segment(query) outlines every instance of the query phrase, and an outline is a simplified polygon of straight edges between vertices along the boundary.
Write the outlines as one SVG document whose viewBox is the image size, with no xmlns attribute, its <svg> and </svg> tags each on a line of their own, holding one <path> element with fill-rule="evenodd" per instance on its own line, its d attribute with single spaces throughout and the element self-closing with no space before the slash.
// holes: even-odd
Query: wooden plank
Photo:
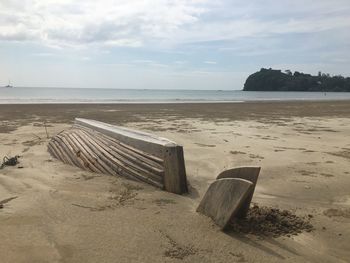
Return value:
<svg viewBox="0 0 350 263">
<path fill-rule="evenodd" d="M 62 144 L 59 145 L 61 145 L 62 149 L 64 149 L 72 162 L 73 162 L 74 165 L 78 167 L 83 168 L 80 164 L 80 163 L 76 157 L 74 153 L 74 151 L 66 140 L 64 136 L 60 135 L 59 135 L 55 137 L 55 139 L 60 140 Z M 62 147 L 62 145 L 63 145 L 65 146 Z"/>
<path fill-rule="evenodd" d="M 53 139 L 51 142 L 52 151 L 53 150 L 55 152 L 57 157 L 56 158 L 60 160 L 65 163 L 66 163 L 66 161 L 63 157 L 61 153 L 57 147 Z"/>
<path fill-rule="evenodd" d="M 65 152 L 65 150 L 61 147 L 59 142 L 58 141 L 56 137 L 55 140 L 53 142 L 54 147 L 59 154 L 59 158 L 65 163 L 67 164 L 74 165 L 72 161 L 70 159 Z"/>
<path fill-rule="evenodd" d="M 161 160 L 161 165 L 160 163 L 153 160 L 153 156 L 152 156 L 148 154 L 141 154 L 133 151 L 127 148 L 120 144 L 120 142 L 116 142 L 115 140 L 112 140 L 106 136 L 105 136 L 100 133 L 93 133 L 94 137 L 104 141 L 108 146 L 112 147 L 122 155 L 126 158 L 128 158 L 131 160 L 139 162 L 153 170 L 160 173 L 164 172 L 163 167 L 163 160 Z"/>
<path fill-rule="evenodd" d="M 88 141 L 85 141 L 85 143 L 89 145 L 89 146 L 94 152 L 98 153 L 98 155 L 101 160 L 101 165 L 102 163 L 104 167 L 108 172 L 108 174 L 115 175 L 119 175 L 116 166 L 110 160 L 100 153 L 98 149 L 92 144 Z"/>
<path fill-rule="evenodd" d="M 91 137 L 89 138 L 91 143 L 93 143 L 96 149 L 111 162 L 116 166 L 117 173 L 120 175 L 128 176 L 126 177 L 137 179 L 141 181 L 146 182 L 153 185 L 158 187 L 163 188 L 163 184 L 160 183 L 150 178 L 148 178 L 136 171 L 131 168 L 126 166 L 117 159 L 111 154 L 102 147 Z"/>
<path fill-rule="evenodd" d="M 76 145 L 78 146 L 81 151 L 82 154 L 85 158 L 86 163 L 87 163 L 89 168 L 93 171 L 97 173 L 99 173 L 103 171 L 102 169 L 102 171 L 96 167 L 96 160 L 93 155 L 91 155 L 87 149 L 86 144 L 79 138 L 75 132 L 71 133 L 72 136 L 75 140 Z"/>
<path fill-rule="evenodd" d="M 91 135 L 88 131 L 84 131 L 86 135 L 91 136 L 95 139 L 101 142 L 105 145 L 110 148 L 119 155 L 121 159 L 122 159 L 126 162 L 133 163 L 131 162 L 136 163 L 144 169 L 148 170 L 148 172 L 151 172 L 155 174 L 163 177 L 164 173 L 164 169 L 159 164 L 145 158 L 127 150 L 122 148 L 116 144 L 101 136 L 95 135 L 97 134 Z"/>
<path fill-rule="evenodd" d="M 93 138 L 92 137 L 90 134 L 85 134 L 84 131 L 80 130 L 81 131 L 76 130 L 75 133 L 79 136 L 80 136 L 82 140 L 84 140 L 85 143 L 92 146 L 95 150 L 96 151 L 100 153 L 100 150 L 95 146 L 96 144 L 105 150 L 112 155 L 114 155 L 106 149 L 103 144 L 103 142 L 98 141 Z M 119 168 L 119 166 L 117 166 L 117 171 Z"/>
<path fill-rule="evenodd" d="M 67 142 L 71 147 L 72 151 L 73 150 L 72 154 L 75 156 L 77 163 L 79 163 L 78 167 L 85 169 L 85 162 L 81 159 L 80 155 L 80 151 L 68 135 L 67 133 L 64 133 L 64 137 Z"/>
<path fill-rule="evenodd" d="M 157 164 L 161 166 L 163 165 L 163 159 L 153 155 L 144 151 L 135 148 L 114 138 L 104 134 L 101 132 L 92 129 L 87 127 L 76 124 L 74 124 L 74 128 L 81 129 L 86 131 L 99 137 L 103 137 L 103 138 L 116 144 L 117 146 L 116 147 L 120 146 L 121 150 L 126 151 L 131 155 L 135 152 L 136 156 L 143 157 L 146 159 L 144 160 L 150 160 L 154 162 L 156 167 L 156 163 Z"/>
<path fill-rule="evenodd" d="M 53 143 L 53 142 L 51 139 L 48 144 L 48 149 L 50 153 L 53 157 L 58 159 L 58 155 L 54 149 L 52 145 Z"/>
<path fill-rule="evenodd" d="M 55 137 L 55 142 L 58 143 L 57 148 L 59 148 L 64 155 L 65 159 L 68 159 L 69 157 L 69 163 L 67 163 L 73 166 L 77 166 L 81 168 L 84 168 L 85 168 L 85 162 L 84 165 L 81 167 L 79 166 L 81 165 L 76 165 L 76 164 L 78 161 L 76 157 L 75 157 L 73 152 L 70 152 L 69 147 L 64 143 L 57 137 Z M 74 162 L 73 160 L 74 158 Z"/>
<path fill-rule="evenodd" d="M 79 131 L 79 134 L 84 137 L 85 140 L 89 140 L 89 139 L 93 140 L 97 143 L 106 151 L 112 155 L 117 159 L 126 167 L 129 167 L 136 171 L 149 177 L 154 180 L 155 180 L 160 183 L 163 183 L 163 177 L 161 174 L 157 174 L 152 171 L 146 170 L 141 167 L 140 167 L 138 162 L 132 162 L 125 158 L 121 155 L 113 150 L 112 148 L 107 146 L 105 142 L 106 141 L 100 140 L 94 136 L 93 138 L 89 133 L 88 133 L 84 131 Z"/>
<path fill-rule="evenodd" d="M 122 172 L 126 172 L 130 176 L 139 180 L 150 183 L 158 187 L 163 188 L 163 181 L 162 183 L 163 178 L 155 175 L 143 170 L 141 170 L 134 165 L 129 163 L 125 163 L 119 158 L 115 154 L 112 150 L 107 147 L 101 142 L 97 141 L 95 138 L 91 137 L 89 139 L 95 142 L 95 144 L 109 154 L 108 156 L 112 159 L 114 163 L 116 163 L 121 170 Z"/>
<path fill-rule="evenodd" d="M 94 170 L 91 166 L 86 155 L 82 149 L 80 145 L 76 140 L 72 133 L 67 133 L 66 135 L 74 145 L 77 150 L 76 152 L 76 156 L 83 162 L 83 166 L 85 170 L 90 170 L 88 171 L 94 172 Z"/>
<path fill-rule="evenodd" d="M 241 218 L 245 217 L 249 209 L 251 201 L 252 200 L 255 189 L 259 175 L 261 168 L 262 167 L 237 167 L 232 169 L 226 170 L 220 173 L 217 177 L 217 179 L 228 178 L 239 178 L 247 180 L 253 183 L 253 187 L 251 192 L 248 196 L 245 203 L 243 204 L 241 208 L 237 213 L 237 217 Z"/>
<path fill-rule="evenodd" d="M 245 201 L 247 197 L 252 190 L 253 185 L 252 182 L 243 179 L 233 178 L 226 178 L 222 179 L 219 179 L 213 182 L 209 187 L 196 211 L 212 218 L 215 223 L 222 229 L 225 229 Z"/>
<path fill-rule="evenodd" d="M 75 124 L 87 127 L 100 132 L 111 137 L 131 146 L 139 150 L 144 151 L 151 154 L 156 156 L 162 159 L 164 152 L 164 146 L 176 146 L 176 143 L 164 138 L 156 136 L 152 134 L 135 130 L 130 129 L 101 122 L 92 120 L 77 118 L 75 120 Z"/>
<path fill-rule="evenodd" d="M 165 171 L 164 178 L 164 186 L 165 190 L 174 193 L 178 194 L 187 193 L 188 191 L 185 166 L 183 150 L 182 146 L 167 146 L 165 151 L 164 160 L 164 167 Z"/>
<path fill-rule="evenodd" d="M 77 140 L 77 141 L 80 145 L 85 151 L 86 152 L 86 156 L 89 160 L 97 169 L 99 171 L 103 173 L 106 173 L 107 171 L 101 163 L 99 158 L 97 154 L 93 152 L 91 148 L 89 146 L 84 140 Z M 75 132 L 71 132 L 75 134 L 74 135 L 79 137 L 77 133 Z"/>
<path fill-rule="evenodd" d="M 104 173 L 110 174 L 112 175 L 116 175 L 116 172 L 112 169 L 96 154 L 94 152 L 94 147 L 91 145 L 90 145 L 88 141 L 84 141 L 84 145 L 85 143 L 87 147 L 92 153 L 94 153 L 94 159 L 96 162 L 96 166 L 97 164 L 98 169 Z"/>
</svg>

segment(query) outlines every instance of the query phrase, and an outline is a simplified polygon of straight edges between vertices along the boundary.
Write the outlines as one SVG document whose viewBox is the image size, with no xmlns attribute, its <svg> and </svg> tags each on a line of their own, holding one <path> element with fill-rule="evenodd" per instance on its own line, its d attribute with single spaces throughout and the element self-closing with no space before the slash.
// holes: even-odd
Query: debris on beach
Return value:
<svg viewBox="0 0 350 263">
<path fill-rule="evenodd" d="M 247 214 L 246 218 L 235 218 L 231 221 L 230 228 L 234 232 L 246 234 L 251 234 L 259 236 L 274 237 L 286 236 L 289 237 L 293 235 L 297 235 L 303 232 L 310 232 L 314 230 L 314 228 L 310 222 L 312 215 L 308 215 L 304 217 L 300 217 L 287 210 L 282 210 L 275 208 L 264 206 L 259 206 L 256 204 L 250 208 Z"/>
<path fill-rule="evenodd" d="M 19 163 L 18 159 L 21 157 L 17 155 L 13 157 L 9 157 L 5 156 L 3 159 L 3 161 L 1 165 L 0 164 L 0 169 L 2 169 L 6 166 L 14 166 L 18 164 Z"/>
<path fill-rule="evenodd" d="M 48 144 L 48 150 L 51 155 L 56 158 L 67 164 L 73 165 L 92 172 L 121 176 L 150 184 L 154 186 L 172 193 L 181 194 L 188 192 L 185 164 L 182 146 L 172 141 L 155 135 L 132 129 L 92 120 L 76 118 L 72 128 L 62 131 L 51 139 Z"/>
<path fill-rule="evenodd" d="M 15 197 L 11 197 L 0 201 L 0 209 L 4 208 L 4 204 L 5 204 L 11 201 L 12 200 L 16 199 L 18 196 L 13 196 Z"/>
<path fill-rule="evenodd" d="M 230 169 L 221 172 L 216 179 L 209 187 L 201 201 L 196 211 L 213 219 L 214 222 L 223 230 L 229 226 L 231 220 L 236 217 L 239 218 L 245 218 L 249 209 L 261 167 L 238 167 Z"/>
</svg>

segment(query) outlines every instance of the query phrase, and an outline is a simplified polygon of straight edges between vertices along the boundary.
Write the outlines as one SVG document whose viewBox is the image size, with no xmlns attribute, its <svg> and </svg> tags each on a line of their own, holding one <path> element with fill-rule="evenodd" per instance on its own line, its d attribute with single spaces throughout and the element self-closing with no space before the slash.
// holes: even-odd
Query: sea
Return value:
<svg viewBox="0 0 350 263">
<path fill-rule="evenodd" d="M 350 100 L 350 93 L 340 92 L 258 92 L 235 90 L 170 90 L 148 89 L 117 89 L 95 88 L 55 88 L 49 87 L 45 88 L 29 87 L 16 87 L 10 88 L 0 87 L 0 104 L 36 104 L 41 103 L 45 104 L 52 103 L 179 103 L 194 102 L 198 103 L 209 102 L 233 102 L 256 101 L 310 101 L 333 100 Z"/>
</svg>

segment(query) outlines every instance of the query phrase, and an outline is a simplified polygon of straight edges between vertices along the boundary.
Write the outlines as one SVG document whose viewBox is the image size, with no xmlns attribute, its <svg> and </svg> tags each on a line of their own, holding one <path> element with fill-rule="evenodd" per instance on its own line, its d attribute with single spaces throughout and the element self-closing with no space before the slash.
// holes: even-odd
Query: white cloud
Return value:
<svg viewBox="0 0 350 263">
<path fill-rule="evenodd" d="M 180 27 L 198 20 L 198 16 L 206 10 L 202 6 L 203 1 L 190 1 L 180 0 L 176 1 L 150 0 L 143 1 L 133 0 L 124 1 L 120 0 L 106 0 L 100 1 L 88 0 L 2 0 L 0 3 L 0 40 L 15 40 L 19 41 L 28 40 L 40 42 L 47 45 L 58 46 L 80 47 L 89 44 L 101 44 L 109 46 L 120 46 L 137 47 L 142 46 L 148 39 L 165 38 L 172 32 Z"/>
<path fill-rule="evenodd" d="M 215 61 L 204 61 L 205 64 L 209 64 L 214 65 L 218 63 Z"/>
<path fill-rule="evenodd" d="M 86 47 L 90 45 L 103 45 L 109 47 L 128 47 L 155 46 L 170 47 L 185 43 L 225 40 L 234 40 L 247 37 L 267 36 L 273 34 L 298 33 L 306 33 L 350 27 L 350 2 L 346 0 L 320 0 L 316 2 L 310 0 L 278 1 L 271 0 L 261 1 L 257 0 L 246 3 L 236 0 L 219 1 L 199 0 L 179 0 L 175 1 L 157 0 L 102 0 L 98 1 L 92 0 L 0 0 L 0 41 L 31 41 L 54 47 Z"/>
</svg>

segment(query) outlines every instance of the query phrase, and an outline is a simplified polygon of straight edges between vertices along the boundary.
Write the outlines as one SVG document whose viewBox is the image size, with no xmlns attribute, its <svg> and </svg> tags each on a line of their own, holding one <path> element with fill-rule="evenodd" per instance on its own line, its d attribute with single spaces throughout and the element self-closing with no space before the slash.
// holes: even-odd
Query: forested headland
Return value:
<svg viewBox="0 0 350 263">
<path fill-rule="evenodd" d="M 350 92 L 350 77 L 344 77 L 340 75 L 333 76 L 320 72 L 315 76 L 308 74 L 303 73 L 296 71 L 294 73 L 289 70 L 284 71 L 280 70 L 262 68 L 261 70 L 255 73 L 250 75 L 247 79 L 244 85 L 244 91 L 311 91 L 334 92 Z"/>
</svg>

